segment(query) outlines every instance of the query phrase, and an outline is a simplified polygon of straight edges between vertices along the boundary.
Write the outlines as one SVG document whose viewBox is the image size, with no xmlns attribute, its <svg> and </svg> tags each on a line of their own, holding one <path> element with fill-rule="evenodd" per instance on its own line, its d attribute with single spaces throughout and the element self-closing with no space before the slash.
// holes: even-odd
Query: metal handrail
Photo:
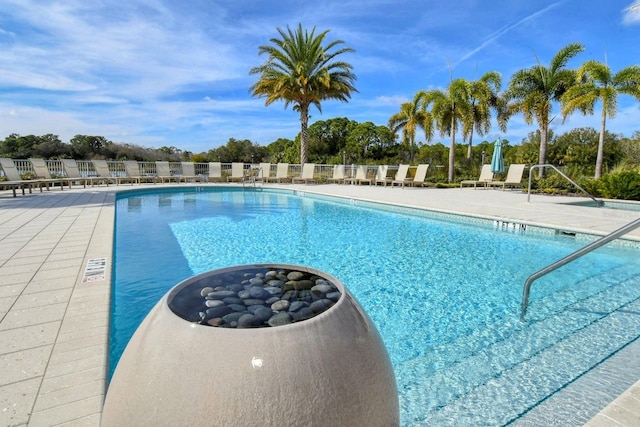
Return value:
<svg viewBox="0 0 640 427">
<path fill-rule="evenodd" d="M 640 217 L 630 223 L 595 241 L 573 253 L 534 273 L 526 279 L 523 289 L 523 297 L 521 309 L 521 315 L 520 320 L 524 321 L 528 305 L 530 289 L 534 281 L 543 276 L 591 252 L 635 229 L 640 227 Z"/>
<path fill-rule="evenodd" d="M 575 186 L 589 197 L 596 203 L 596 207 L 601 207 L 605 204 L 602 201 L 598 200 L 573 180 L 570 178 L 555 166 L 551 164 L 538 164 L 530 167 L 529 172 L 528 189 L 528 193 L 527 202 L 529 202 L 531 193 L 532 179 L 533 174 L 532 173 L 534 169 L 539 168 L 549 167 L 553 169 Z"/>
</svg>

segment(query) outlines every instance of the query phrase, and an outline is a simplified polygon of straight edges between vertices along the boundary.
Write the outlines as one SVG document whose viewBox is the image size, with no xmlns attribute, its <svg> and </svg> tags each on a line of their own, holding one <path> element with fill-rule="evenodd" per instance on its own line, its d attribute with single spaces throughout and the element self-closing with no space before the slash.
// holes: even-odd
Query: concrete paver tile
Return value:
<svg viewBox="0 0 640 427">
<path fill-rule="evenodd" d="M 75 371 L 64 375 L 60 375 L 53 377 L 46 374 L 40 387 L 40 393 L 44 394 L 72 387 L 75 387 L 95 380 L 104 379 L 104 366 L 96 367 Z"/>
<path fill-rule="evenodd" d="M 24 294 L 19 297 L 13 308 L 17 310 L 46 306 L 53 304 L 67 302 L 72 292 L 72 288 L 62 288 L 64 289 L 50 290 L 46 292 Z"/>
<path fill-rule="evenodd" d="M 26 425 L 31 414 L 35 399 L 41 381 L 40 377 L 4 386 L 0 386 L 0 425 L 5 426 L 11 426 Z"/>
<path fill-rule="evenodd" d="M 0 298 L 8 297 L 12 296 L 16 296 L 16 297 L 26 288 L 26 284 L 14 284 L 12 285 L 0 285 Z"/>
<path fill-rule="evenodd" d="M 101 396 L 104 394 L 105 384 L 105 380 L 88 382 L 72 387 L 57 390 L 46 393 L 41 393 L 36 400 L 34 408 L 34 412 L 49 409 L 83 400 L 89 397 Z"/>
<path fill-rule="evenodd" d="M 51 279 L 34 280 L 29 283 L 24 290 L 24 294 L 37 293 L 46 292 L 58 289 L 68 288 L 72 288 L 75 284 L 75 280 L 64 277 L 63 278 Z"/>
<path fill-rule="evenodd" d="M 0 354 L 10 353 L 51 344 L 54 344 L 60 327 L 60 322 L 55 322 L 43 323 L 25 327 L 0 331 Z"/>
<path fill-rule="evenodd" d="M 24 326 L 28 326 L 36 324 L 46 323 L 54 321 L 61 321 L 68 303 L 64 302 L 45 306 L 30 308 L 19 310 L 11 310 L 4 319 L 0 325 L 0 330 L 12 329 Z"/>
<path fill-rule="evenodd" d="M 0 372 L 0 386 L 18 382 L 37 377 L 42 377 L 51 353 L 53 345 L 48 345 L 40 347 L 0 355 L 0 364 L 3 368 Z"/>
<path fill-rule="evenodd" d="M 30 427 L 49 427 L 67 422 L 71 422 L 75 425 L 76 420 L 87 419 L 95 419 L 95 415 L 100 413 L 102 406 L 103 396 L 95 396 L 64 405 L 40 411 L 34 412 L 31 416 L 29 424 Z"/>
<path fill-rule="evenodd" d="M 17 296 L 7 296 L 9 297 L 4 297 L 0 298 L 0 319 L 2 319 L 8 312 L 18 298 Z"/>
</svg>

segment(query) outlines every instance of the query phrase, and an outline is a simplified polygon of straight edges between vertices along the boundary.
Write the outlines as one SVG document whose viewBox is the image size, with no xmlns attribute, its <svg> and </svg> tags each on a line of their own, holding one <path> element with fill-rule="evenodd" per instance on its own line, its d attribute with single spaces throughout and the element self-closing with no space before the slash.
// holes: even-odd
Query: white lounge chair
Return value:
<svg viewBox="0 0 640 427">
<path fill-rule="evenodd" d="M 333 170 L 333 174 L 327 181 L 330 183 L 345 183 L 345 166 L 343 165 L 335 165 Z"/>
<path fill-rule="evenodd" d="M 12 189 L 13 197 L 17 196 L 16 190 L 20 189 L 23 195 L 25 195 L 25 189 L 28 189 L 31 194 L 35 185 L 40 188 L 40 192 L 42 192 L 42 186 L 46 186 L 49 191 L 49 184 L 40 180 L 23 180 L 19 173 L 15 164 L 11 158 L 0 158 L 0 165 L 7 180 L 5 181 L 0 181 L 0 187 L 8 187 Z"/>
<path fill-rule="evenodd" d="M 315 182 L 314 175 L 315 167 L 315 163 L 305 163 L 303 166 L 301 176 L 293 178 L 292 183 L 300 182 L 304 182 L 306 185 L 310 182 Z"/>
<path fill-rule="evenodd" d="M 279 183 L 284 182 L 290 182 L 291 178 L 289 174 L 289 163 L 278 163 L 277 166 L 276 172 L 276 176 L 272 178 L 269 178 L 269 181 L 274 181 Z"/>
<path fill-rule="evenodd" d="M 244 178 L 244 163 L 237 162 L 233 162 L 232 165 L 231 171 L 231 175 L 227 177 L 227 181 L 230 182 L 242 182 Z"/>
<path fill-rule="evenodd" d="M 374 180 L 375 185 L 381 184 L 385 186 L 391 183 L 393 179 L 387 176 L 388 172 L 388 165 L 379 165 L 376 171 L 376 174 Z"/>
<path fill-rule="evenodd" d="M 510 164 L 507 175 L 505 181 L 492 181 L 487 184 L 490 186 L 502 186 L 503 191 L 506 186 L 515 187 L 522 186 L 521 182 L 523 177 L 524 171 L 526 165 L 522 164 Z"/>
<path fill-rule="evenodd" d="M 109 168 L 108 164 L 106 160 L 94 160 L 92 161 L 97 177 L 103 181 L 100 182 L 106 182 L 107 187 L 110 182 L 117 183 L 117 178 L 113 177 Z"/>
<path fill-rule="evenodd" d="M 416 172 L 414 178 L 410 180 L 408 180 L 407 184 L 411 186 L 418 186 L 416 185 L 424 186 L 426 183 L 426 176 L 429 166 L 429 164 L 419 164 L 416 170 Z"/>
<path fill-rule="evenodd" d="M 32 165 L 37 178 L 38 179 L 51 185 L 60 184 L 61 191 L 62 189 L 63 191 L 65 183 L 70 189 L 72 184 L 76 180 L 69 178 L 61 177 L 57 178 L 53 178 L 48 169 L 47 163 L 44 159 L 30 158 L 29 160 Z"/>
<path fill-rule="evenodd" d="M 397 185 L 401 185 L 403 188 L 408 181 L 407 178 L 408 171 L 409 169 L 409 165 L 404 165 L 400 164 L 399 167 L 394 179 L 391 183 L 392 186 Z"/>
<path fill-rule="evenodd" d="M 368 167 L 365 165 L 359 165 L 356 170 L 355 183 L 359 185 L 366 183 L 370 185 L 372 184 L 373 180 L 367 176 Z"/>
<path fill-rule="evenodd" d="M 209 167 L 208 171 L 207 182 L 222 182 L 223 178 L 222 177 L 222 169 L 221 162 L 209 162 Z"/>
<path fill-rule="evenodd" d="M 116 184 L 119 184 L 123 182 L 129 182 L 133 184 L 134 182 L 139 184 L 145 182 L 149 182 L 156 183 L 156 177 L 152 176 L 142 175 L 140 172 L 140 168 L 138 162 L 134 160 L 130 160 L 128 161 L 124 161 L 123 163 L 125 170 L 126 176 L 116 178 Z"/>
<path fill-rule="evenodd" d="M 169 183 L 173 181 L 177 183 L 180 181 L 179 177 L 171 174 L 170 165 L 168 161 L 156 161 L 156 179 L 162 183 L 169 182 Z"/>
<path fill-rule="evenodd" d="M 195 182 L 201 182 L 202 180 L 201 176 L 197 175 L 195 171 L 195 164 L 192 162 L 181 162 L 181 170 L 182 174 L 179 177 L 179 181 L 190 182 L 188 181 Z"/>
<path fill-rule="evenodd" d="M 271 164 L 269 163 L 260 163 L 255 177 L 255 181 L 268 182 L 270 176 Z"/>
<path fill-rule="evenodd" d="M 464 180 L 460 182 L 460 189 L 465 185 L 473 185 L 474 189 L 480 184 L 486 188 L 488 183 L 493 180 L 493 173 L 491 170 L 491 164 L 486 164 L 482 166 L 480 175 L 478 180 Z"/>
<path fill-rule="evenodd" d="M 68 178 L 73 178 L 79 181 L 83 182 L 84 187 L 86 188 L 86 184 L 89 183 L 93 186 L 97 182 L 102 182 L 101 178 L 95 177 L 83 177 L 80 172 L 76 160 L 72 159 L 61 159 L 62 164 L 66 174 Z"/>
</svg>

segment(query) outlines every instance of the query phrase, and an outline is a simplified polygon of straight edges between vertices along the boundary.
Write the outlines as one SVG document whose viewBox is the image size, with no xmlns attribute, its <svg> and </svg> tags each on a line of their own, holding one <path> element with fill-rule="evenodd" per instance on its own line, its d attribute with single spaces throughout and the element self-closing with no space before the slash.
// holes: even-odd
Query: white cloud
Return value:
<svg viewBox="0 0 640 427">
<path fill-rule="evenodd" d="M 633 1 L 633 3 L 623 10 L 623 24 L 629 25 L 640 24 L 640 0 Z"/>
</svg>

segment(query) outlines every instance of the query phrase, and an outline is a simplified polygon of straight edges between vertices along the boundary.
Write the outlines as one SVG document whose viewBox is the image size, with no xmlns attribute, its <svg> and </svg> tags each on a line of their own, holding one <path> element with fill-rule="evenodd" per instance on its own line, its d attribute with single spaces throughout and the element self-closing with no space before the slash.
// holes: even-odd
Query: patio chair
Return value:
<svg viewBox="0 0 640 427">
<path fill-rule="evenodd" d="M 171 174 L 170 165 L 168 161 L 156 161 L 156 179 L 162 183 L 175 181 L 177 184 L 180 180 L 180 178 Z"/>
<path fill-rule="evenodd" d="M 63 191 L 65 183 L 70 189 L 73 182 L 77 181 L 76 179 L 70 178 L 61 177 L 57 178 L 53 178 L 49 171 L 46 161 L 44 159 L 30 158 L 29 160 L 32 165 L 37 178 L 43 182 L 46 182 L 52 185 L 59 184 L 62 191 Z"/>
<path fill-rule="evenodd" d="M 356 174 L 354 180 L 356 184 L 360 185 L 364 183 L 366 183 L 370 185 L 372 185 L 373 180 L 372 179 L 367 177 L 367 169 L 368 169 L 366 165 L 359 165 L 356 170 Z"/>
<path fill-rule="evenodd" d="M 376 174 L 374 180 L 375 185 L 381 184 L 385 186 L 393 181 L 392 180 L 391 178 L 387 177 L 388 171 L 388 165 L 379 165 L 376 171 Z"/>
<path fill-rule="evenodd" d="M 393 186 L 397 184 L 402 186 L 403 188 L 410 178 L 408 180 L 407 177 L 408 172 L 409 168 L 409 165 L 404 165 L 400 164 L 399 167 L 394 179 L 391 181 L 391 185 Z"/>
<path fill-rule="evenodd" d="M 292 183 L 300 182 L 304 182 L 306 185 L 310 182 L 315 182 L 314 175 L 315 167 L 315 163 L 305 163 L 303 166 L 301 176 L 293 178 Z"/>
<path fill-rule="evenodd" d="M 195 171 L 195 164 L 192 162 L 181 162 L 181 167 L 182 175 L 179 176 L 179 181 L 184 181 L 185 183 L 189 181 L 196 182 L 201 182 L 202 180 L 201 176 L 197 175 Z"/>
<path fill-rule="evenodd" d="M 221 162 L 209 162 L 209 166 L 207 178 L 207 182 L 222 182 L 222 169 Z"/>
<path fill-rule="evenodd" d="M 84 187 L 86 188 L 86 184 L 89 183 L 93 186 L 97 182 L 103 181 L 102 179 L 97 177 L 83 177 L 80 172 L 76 160 L 72 159 L 61 159 L 62 164 L 67 177 L 76 179 L 83 182 Z"/>
<path fill-rule="evenodd" d="M 274 181 L 279 183 L 286 182 L 291 182 L 292 179 L 289 174 L 289 163 L 278 163 L 277 166 L 276 172 L 276 176 L 272 178 L 269 178 L 269 181 Z"/>
<path fill-rule="evenodd" d="M 345 183 L 345 166 L 343 165 L 335 165 L 333 170 L 333 174 L 327 181 L 330 183 L 334 182 L 335 183 Z"/>
<path fill-rule="evenodd" d="M 116 177 L 113 177 L 109 168 L 108 164 L 106 160 L 92 160 L 93 165 L 97 176 L 101 181 L 99 182 L 105 182 L 108 187 L 110 182 L 117 183 Z"/>
<path fill-rule="evenodd" d="M 0 187 L 7 187 L 11 188 L 14 197 L 18 196 L 16 190 L 20 189 L 23 195 L 25 195 L 25 189 L 28 189 L 31 194 L 33 187 L 37 185 L 42 193 L 42 186 L 45 185 L 49 191 L 49 184 L 39 180 L 25 180 L 21 177 L 13 160 L 9 158 L 0 158 L 0 165 L 1 166 L 7 181 L 0 181 Z"/>
<path fill-rule="evenodd" d="M 493 181 L 493 173 L 491 170 L 491 164 L 486 164 L 482 166 L 480 175 L 478 180 L 462 180 L 460 183 L 460 189 L 465 185 L 473 185 L 474 189 L 476 188 L 478 184 L 482 184 L 486 189 L 487 183 Z"/>
<path fill-rule="evenodd" d="M 407 181 L 407 184 L 411 186 L 416 186 L 418 185 L 423 186 L 426 184 L 425 179 L 426 181 L 426 176 L 429 166 L 429 164 L 419 164 L 416 170 L 416 171 L 415 175 L 413 179 Z"/>
<path fill-rule="evenodd" d="M 231 175 L 227 177 L 227 182 L 232 182 L 236 181 L 238 182 L 242 182 L 244 178 L 244 163 L 237 162 L 233 162 L 232 165 L 231 171 Z"/>
<path fill-rule="evenodd" d="M 145 182 L 149 182 L 156 183 L 156 177 L 154 176 L 142 175 L 140 172 L 140 168 L 138 162 L 134 160 L 123 161 L 126 175 L 125 177 L 118 177 L 116 180 L 116 184 L 119 184 L 123 182 L 129 182 L 133 184 L 134 182 L 139 184 Z"/>
<path fill-rule="evenodd" d="M 503 191 L 506 186 L 515 187 L 521 186 L 521 182 L 523 177 L 524 171 L 526 165 L 522 164 L 510 164 L 507 175 L 505 181 L 492 181 L 487 183 L 488 186 L 502 186 Z"/>
<path fill-rule="evenodd" d="M 270 176 L 271 164 L 269 163 L 260 163 L 255 177 L 255 181 L 268 182 Z"/>
</svg>

